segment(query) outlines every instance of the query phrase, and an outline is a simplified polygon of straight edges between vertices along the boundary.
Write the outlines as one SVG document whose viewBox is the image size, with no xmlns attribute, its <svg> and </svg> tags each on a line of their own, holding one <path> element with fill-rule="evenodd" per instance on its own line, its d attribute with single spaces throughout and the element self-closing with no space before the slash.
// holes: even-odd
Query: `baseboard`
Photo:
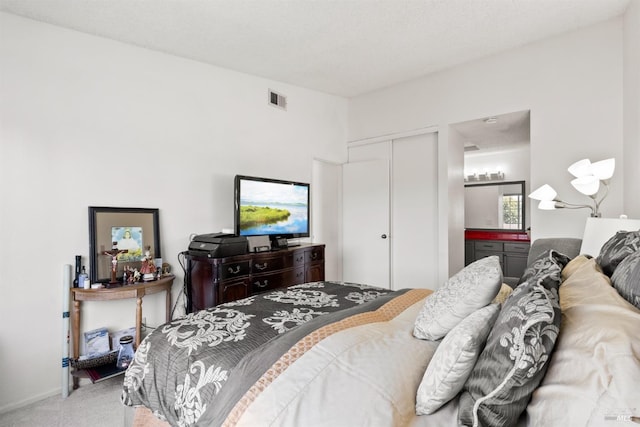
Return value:
<svg viewBox="0 0 640 427">
<path fill-rule="evenodd" d="M 31 404 L 48 398 L 57 395 L 61 395 L 61 389 L 57 388 L 28 398 L 17 402 L 11 403 L 7 405 L 0 407 L 0 414 L 2 414 L 18 409 L 22 408 Z"/>
<path fill-rule="evenodd" d="M 49 391 L 41 393 L 23 400 L 5 405 L 0 408 L 0 414 L 2 414 L 18 409 L 22 408 L 29 405 L 56 395 L 60 396 L 62 399 L 62 392 L 61 388 L 56 388 Z M 81 378 L 79 385 L 82 386 L 91 385 L 92 383 L 89 379 Z M 70 394 L 74 391 L 71 388 L 71 380 L 68 388 L 70 388 L 69 392 Z"/>
</svg>

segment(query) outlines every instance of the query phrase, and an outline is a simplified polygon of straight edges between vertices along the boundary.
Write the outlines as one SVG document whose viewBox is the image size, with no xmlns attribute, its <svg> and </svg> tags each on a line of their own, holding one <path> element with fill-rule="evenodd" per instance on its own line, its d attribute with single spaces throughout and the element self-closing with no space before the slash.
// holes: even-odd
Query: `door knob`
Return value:
<svg viewBox="0 0 640 427">
<path fill-rule="evenodd" d="M 382 234 L 381 237 L 382 239 L 386 239 L 387 237 L 387 235 L 386 234 Z"/>
</svg>

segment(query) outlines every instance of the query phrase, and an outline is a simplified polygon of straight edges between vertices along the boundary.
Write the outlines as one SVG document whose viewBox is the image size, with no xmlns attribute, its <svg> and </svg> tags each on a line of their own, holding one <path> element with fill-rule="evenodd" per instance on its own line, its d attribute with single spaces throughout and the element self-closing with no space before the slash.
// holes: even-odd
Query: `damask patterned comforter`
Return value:
<svg viewBox="0 0 640 427">
<path fill-rule="evenodd" d="M 143 340 L 136 352 L 135 360 L 125 374 L 122 400 L 125 405 L 147 407 L 159 418 L 177 426 L 211 425 L 211 419 L 229 413 L 238 401 L 273 363 L 294 344 L 314 330 L 356 314 L 375 310 L 404 291 L 392 291 L 358 284 L 330 282 L 316 282 L 298 285 L 224 304 L 188 315 L 159 327 Z M 226 387 L 232 381 L 233 387 Z"/>
</svg>

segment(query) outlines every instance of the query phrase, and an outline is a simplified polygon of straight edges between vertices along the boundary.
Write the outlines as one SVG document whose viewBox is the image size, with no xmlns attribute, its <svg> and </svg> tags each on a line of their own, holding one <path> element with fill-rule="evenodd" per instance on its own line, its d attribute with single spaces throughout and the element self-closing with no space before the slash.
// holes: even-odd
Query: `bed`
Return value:
<svg viewBox="0 0 640 427">
<path fill-rule="evenodd" d="M 527 270 L 514 289 L 503 284 L 498 257 L 489 257 L 470 264 L 433 292 L 427 289 L 386 290 L 360 284 L 324 281 L 293 286 L 200 311 L 159 327 L 142 342 L 124 378 L 122 402 L 136 409 L 133 426 L 410 426 L 557 425 L 568 426 L 639 425 L 640 408 L 640 231 L 614 235 L 597 256 L 578 255 L 579 239 L 542 239 L 533 243 Z"/>
</svg>

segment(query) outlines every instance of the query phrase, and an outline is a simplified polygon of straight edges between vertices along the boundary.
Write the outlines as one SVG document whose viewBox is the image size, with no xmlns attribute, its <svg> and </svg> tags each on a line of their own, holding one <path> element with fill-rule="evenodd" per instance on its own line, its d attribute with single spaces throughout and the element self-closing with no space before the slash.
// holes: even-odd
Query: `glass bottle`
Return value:
<svg viewBox="0 0 640 427">
<path fill-rule="evenodd" d="M 118 369 L 126 369 L 133 360 L 134 356 L 133 342 L 133 338 L 131 335 L 127 335 L 120 338 L 119 342 L 120 344 L 120 348 L 118 354 L 116 365 Z"/>
</svg>

